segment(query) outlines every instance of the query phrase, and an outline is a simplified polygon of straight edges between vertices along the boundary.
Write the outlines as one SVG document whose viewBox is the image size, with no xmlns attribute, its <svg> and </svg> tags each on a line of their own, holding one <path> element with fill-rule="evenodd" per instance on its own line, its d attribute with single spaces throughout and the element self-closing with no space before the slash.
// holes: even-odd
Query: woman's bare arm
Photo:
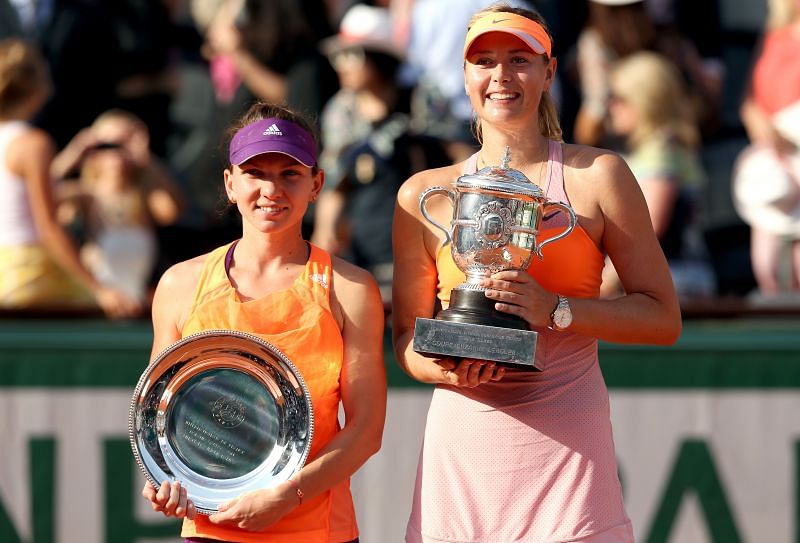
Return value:
<svg viewBox="0 0 800 543">
<path fill-rule="evenodd" d="M 344 347 L 343 367 L 340 382 L 341 397 L 345 415 L 345 425 L 312 462 L 305 466 L 295 478 L 305 494 L 313 496 L 331 488 L 354 473 L 366 460 L 380 449 L 385 419 L 387 386 L 383 352 L 384 310 L 377 284 L 369 273 L 335 257 L 334 296 L 341 310 Z"/>
<path fill-rule="evenodd" d="M 75 242 L 57 221 L 55 205 L 50 173 L 50 165 L 55 154 L 54 145 L 47 134 L 38 129 L 27 132 L 13 141 L 8 155 L 15 158 L 9 161 L 8 167 L 25 180 L 32 216 L 42 243 L 54 260 L 91 292 L 100 306 L 108 316 L 117 318 L 133 316 L 142 311 L 139 302 L 113 289 L 101 285 L 83 265 L 80 260 Z"/>
<path fill-rule="evenodd" d="M 462 386 L 474 386 L 500 376 L 492 372 L 495 367 L 481 363 L 424 357 L 413 350 L 413 339 L 416 317 L 433 318 L 436 305 L 436 294 L 438 278 L 435 259 L 436 250 L 442 243 L 438 233 L 433 232 L 419 210 L 419 195 L 434 180 L 439 184 L 446 185 L 458 176 L 459 169 L 451 167 L 423 172 L 414 176 L 405 183 L 399 192 L 393 225 L 394 270 L 393 287 L 393 341 L 396 358 L 402 369 L 415 379 L 427 383 L 445 383 Z M 446 198 L 430 198 L 426 207 L 445 227 L 449 222 L 448 217 L 452 217 L 452 208 Z"/>
<path fill-rule="evenodd" d="M 574 315 L 569 331 L 612 342 L 650 344 L 670 344 L 676 342 L 681 330 L 680 309 L 667 263 L 654 232 L 642 192 L 624 161 L 618 155 L 591 149 L 592 155 L 585 166 L 573 174 L 578 177 L 572 180 L 570 198 L 577 213 L 589 223 L 588 230 L 606 250 L 618 273 L 626 294 L 614 299 L 568 298 Z M 557 302 L 556 293 L 548 292 L 525 272 L 507 271 L 498 273 L 485 281 L 489 296 L 500 304 L 497 309 L 524 317 L 532 326 L 549 326 L 551 313 Z"/>
</svg>

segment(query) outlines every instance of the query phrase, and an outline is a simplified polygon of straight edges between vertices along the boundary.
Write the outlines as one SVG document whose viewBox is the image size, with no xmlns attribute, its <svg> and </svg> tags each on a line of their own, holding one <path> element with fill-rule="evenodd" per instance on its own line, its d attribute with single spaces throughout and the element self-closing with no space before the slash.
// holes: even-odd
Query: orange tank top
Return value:
<svg viewBox="0 0 800 543">
<path fill-rule="evenodd" d="M 568 296 L 591 298 L 598 296 L 605 257 L 578 222 L 572 232 L 567 236 L 544 247 L 542 260 L 533 255 L 527 271 L 539 284 L 549 291 Z M 563 173 L 563 152 L 561 143 L 550 140 L 547 171 L 543 189 L 548 200 L 569 203 L 564 186 Z M 465 280 L 465 275 L 453 262 L 450 244 L 440 247 L 436 256 L 438 277 L 437 296 L 445 307 L 449 302 L 450 290 Z M 544 217 L 537 242 L 551 238 L 562 232 L 568 224 L 567 216 L 561 211 L 549 217 Z M 464 175 L 475 173 L 477 166 L 477 153 L 466 161 L 463 170 Z"/>
<path fill-rule="evenodd" d="M 257 335 L 279 348 L 297 367 L 309 389 L 314 417 L 314 434 L 308 461 L 313 460 L 339 430 L 338 418 L 340 397 L 339 381 L 343 358 L 343 340 L 341 331 L 330 309 L 330 290 L 332 283 L 332 266 L 330 254 L 310 244 L 310 255 L 304 270 L 290 288 L 253 300 L 242 302 L 230 282 L 226 264 L 233 252 L 235 242 L 216 249 L 209 254 L 202 269 L 189 317 L 181 332 L 183 337 L 205 330 L 218 329 L 232 329 Z M 348 479 L 330 490 L 310 499 L 263 532 L 249 532 L 232 527 L 215 525 L 199 514 L 194 521 L 185 520 L 181 536 L 195 538 L 210 538 L 239 543 L 340 543 L 356 539 L 358 532 L 349 484 Z"/>
</svg>

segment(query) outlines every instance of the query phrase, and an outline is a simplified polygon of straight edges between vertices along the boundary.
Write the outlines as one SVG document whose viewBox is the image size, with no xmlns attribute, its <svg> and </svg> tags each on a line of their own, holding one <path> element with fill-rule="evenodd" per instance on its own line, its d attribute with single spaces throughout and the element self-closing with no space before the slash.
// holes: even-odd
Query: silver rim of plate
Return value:
<svg viewBox="0 0 800 543">
<path fill-rule="evenodd" d="M 287 480 L 303 466 L 310 451 L 314 426 L 313 414 L 309 391 L 298 369 L 279 349 L 257 336 L 232 330 L 208 330 L 185 337 L 163 350 L 143 372 L 134 390 L 129 413 L 129 438 L 136 462 L 148 480 L 157 488 L 165 481 L 180 481 L 200 514 L 215 513 L 221 504 L 246 492 L 276 485 Z"/>
</svg>

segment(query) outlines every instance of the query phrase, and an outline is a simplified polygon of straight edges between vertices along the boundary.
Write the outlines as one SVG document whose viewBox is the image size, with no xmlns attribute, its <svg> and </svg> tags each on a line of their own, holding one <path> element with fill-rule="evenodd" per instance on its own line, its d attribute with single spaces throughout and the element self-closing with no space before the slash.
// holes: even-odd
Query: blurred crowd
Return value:
<svg viewBox="0 0 800 543">
<path fill-rule="evenodd" d="M 0 0 L 0 257 L 5 269 L 0 284 L 0 309 L 98 310 L 114 317 L 146 313 L 155 279 L 171 264 L 198 255 L 240 235 L 241 227 L 227 206 L 221 183 L 226 153 L 220 146 L 227 125 L 257 99 L 285 103 L 318 119 L 327 188 L 305 219 L 306 236 L 314 243 L 370 270 L 378 280 L 389 308 L 392 272 L 391 223 L 397 189 L 413 172 L 464 160 L 477 149 L 460 61 L 468 17 L 496 0 L 115 0 Z M 641 186 L 678 291 L 683 301 L 731 296 L 771 297 L 800 292 L 800 15 L 800 0 L 767 0 L 768 16 L 755 33 L 726 40 L 720 0 L 514 0 L 505 3 L 538 9 L 551 24 L 559 67 L 555 93 L 566 141 L 615 149 L 626 159 Z M 610 263 L 604 273 L 603 296 L 616 296 L 620 284 Z M 729 198 L 735 217 L 717 221 L 712 206 Z M 731 42 L 748 52 L 733 68 L 725 48 Z M 735 96 L 736 119 L 725 118 L 725 99 Z"/>
</svg>

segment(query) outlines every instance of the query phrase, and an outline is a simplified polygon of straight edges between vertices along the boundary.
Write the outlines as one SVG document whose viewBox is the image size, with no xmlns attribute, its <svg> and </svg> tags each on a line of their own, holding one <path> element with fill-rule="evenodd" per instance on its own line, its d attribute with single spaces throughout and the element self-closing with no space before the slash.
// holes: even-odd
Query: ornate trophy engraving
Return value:
<svg viewBox="0 0 800 543">
<path fill-rule="evenodd" d="M 510 151 L 508 147 L 499 167 L 486 167 L 474 174 L 459 177 L 453 190 L 438 186 L 428 188 L 420 196 L 420 209 L 425 219 L 444 232 L 455 264 L 466 275 L 466 280 L 451 291 L 449 307 L 438 313 L 434 319 L 418 318 L 415 323 L 414 350 L 428 356 L 483 359 L 534 370 L 537 332 L 529 330 L 526 321 L 513 315 L 496 311 L 493 300 L 487 299 L 480 284 L 481 277 L 504 270 L 527 269 L 533 254 L 542 259 L 542 247 L 570 234 L 577 220 L 574 212 L 566 203 L 547 201 L 541 188 L 530 181 L 521 172 L 509 168 Z M 567 213 L 570 222 L 563 232 L 537 244 L 537 238 L 543 216 L 553 209 Z M 453 218 L 448 229 L 431 218 L 425 207 L 428 198 L 436 194 L 447 196 L 454 207 Z"/>
<path fill-rule="evenodd" d="M 309 393 L 303 380 L 290 360 L 273 346 L 256 336 L 228 330 L 213 330 L 186 337 L 167 348 L 144 371 L 136 387 L 130 407 L 129 436 L 136 461 L 148 480 L 157 487 L 165 481 L 179 480 L 201 514 L 217 512 L 219 505 L 247 491 L 271 486 L 286 480 L 303 466 L 310 449 L 313 432 L 313 417 Z"/>
</svg>

